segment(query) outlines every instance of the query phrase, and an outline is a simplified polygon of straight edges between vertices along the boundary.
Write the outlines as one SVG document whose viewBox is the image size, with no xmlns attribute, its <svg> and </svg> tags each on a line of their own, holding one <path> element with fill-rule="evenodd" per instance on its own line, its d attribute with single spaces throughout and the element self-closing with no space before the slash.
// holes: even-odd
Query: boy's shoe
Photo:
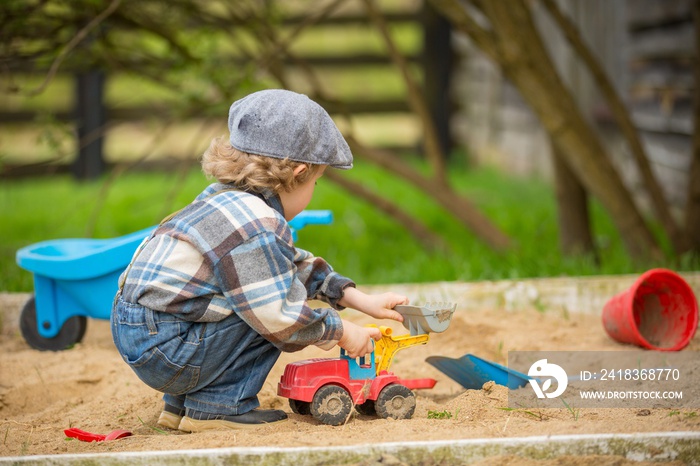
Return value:
<svg viewBox="0 0 700 466">
<path fill-rule="evenodd" d="M 196 411 L 192 410 L 188 410 L 187 414 L 180 422 L 178 429 L 187 432 L 198 432 L 210 430 L 237 429 L 252 429 L 274 423 L 281 422 L 287 420 L 287 415 L 284 411 L 269 409 L 255 409 L 246 413 L 238 415 L 221 415 Z"/>
<path fill-rule="evenodd" d="M 185 409 L 179 409 L 165 403 L 163 410 L 160 415 L 157 424 L 170 429 L 177 430 L 181 421 L 185 414 Z"/>
</svg>

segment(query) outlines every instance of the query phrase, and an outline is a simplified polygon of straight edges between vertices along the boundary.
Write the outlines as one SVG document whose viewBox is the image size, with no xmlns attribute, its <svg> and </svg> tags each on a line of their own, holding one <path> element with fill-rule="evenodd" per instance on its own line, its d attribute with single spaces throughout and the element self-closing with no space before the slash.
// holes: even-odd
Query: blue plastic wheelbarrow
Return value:
<svg viewBox="0 0 700 466">
<path fill-rule="evenodd" d="M 35 349 L 57 351 L 65 349 L 82 340 L 87 326 L 87 317 L 109 320 L 113 299 L 118 289 L 118 278 L 127 266 L 140 243 L 152 232 L 155 226 L 120 237 L 109 239 L 60 239 L 41 242 L 28 246 L 17 251 L 16 260 L 20 267 L 33 273 L 34 285 L 34 294 L 25 304 L 20 315 L 20 330 L 27 343 Z M 310 210 L 302 212 L 290 222 L 294 239 L 298 239 L 295 231 L 311 224 L 331 224 L 332 212 L 324 210 Z"/>
</svg>

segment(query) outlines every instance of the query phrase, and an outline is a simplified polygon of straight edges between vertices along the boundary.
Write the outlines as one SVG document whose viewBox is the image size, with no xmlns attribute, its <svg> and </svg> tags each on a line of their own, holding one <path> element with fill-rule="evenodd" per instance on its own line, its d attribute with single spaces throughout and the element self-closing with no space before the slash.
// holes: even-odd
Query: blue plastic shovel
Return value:
<svg viewBox="0 0 700 466">
<path fill-rule="evenodd" d="M 467 389 L 481 389 L 484 383 L 489 381 L 493 381 L 497 384 L 506 386 L 510 389 L 516 389 L 527 385 L 529 378 L 526 374 L 516 371 L 497 363 L 485 360 L 472 354 L 467 354 L 457 359 L 441 356 L 432 356 L 427 358 L 426 361 Z"/>
</svg>

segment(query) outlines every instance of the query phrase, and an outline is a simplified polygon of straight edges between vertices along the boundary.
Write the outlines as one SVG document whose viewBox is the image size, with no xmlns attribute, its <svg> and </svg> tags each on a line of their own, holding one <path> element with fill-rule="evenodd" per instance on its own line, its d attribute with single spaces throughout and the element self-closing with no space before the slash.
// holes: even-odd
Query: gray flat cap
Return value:
<svg viewBox="0 0 700 466">
<path fill-rule="evenodd" d="M 347 143 L 329 115 L 321 106 L 304 95 L 287 90 L 271 89 L 253 93 L 233 103 L 229 111 L 228 126 L 230 133 L 230 142 L 233 147 L 244 152 L 276 158 L 321 165 L 327 165 L 340 169 L 352 169 L 353 156 Z"/>
</svg>

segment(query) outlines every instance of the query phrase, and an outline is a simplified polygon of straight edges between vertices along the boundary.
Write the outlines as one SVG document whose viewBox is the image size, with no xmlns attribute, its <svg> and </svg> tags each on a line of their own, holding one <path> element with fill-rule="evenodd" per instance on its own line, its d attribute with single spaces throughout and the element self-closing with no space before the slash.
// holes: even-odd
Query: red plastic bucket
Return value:
<svg viewBox="0 0 700 466">
<path fill-rule="evenodd" d="M 693 337 L 698 325 L 698 307 L 696 298 L 691 288 L 678 274 L 666 269 L 653 269 L 642 274 L 628 290 L 613 297 L 605 304 L 602 315 L 603 326 L 610 337 L 619 342 L 634 344 L 648 349 L 670 351 L 678 351 L 685 347 Z"/>
</svg>

